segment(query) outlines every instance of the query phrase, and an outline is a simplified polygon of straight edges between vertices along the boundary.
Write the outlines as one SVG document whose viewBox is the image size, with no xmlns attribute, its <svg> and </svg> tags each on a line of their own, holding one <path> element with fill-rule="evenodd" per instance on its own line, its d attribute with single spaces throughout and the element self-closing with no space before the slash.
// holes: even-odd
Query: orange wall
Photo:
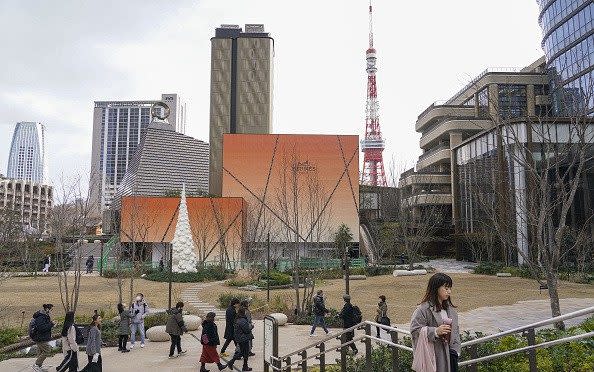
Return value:
<svg viewBox="0 0 594 372">
<path fill-rule="evenodd" d="M 285 193 L 281 190 L 284 183 L 291 187 L 295 182 L 283 182 L 284 175 L 291 178 L 293 163 L 298 162 L 302 164 L 297 174 L 299 209 L 301 215 L 299 231 L 302 237 L 306 237 L 315 218 L 304 217 L 310 210 L 307 201 L 311 194 L 308 190 L 308 184 L 314 183 L 320 186 L 324 196 L 318 199 L 325 201 L 329 199 L 329 205 L 323 218 L 328 220 L 322 230 L 327 230 L 322 241 L 333 241 L 333 233 L 343 222 L 348 226 L 357 242 L 359 225 L 358 212 L 359 193 L 358 170 L 359 158 L 358 135 L 285 135 L 225 134 L 223 140 L 223 196 L 237 196 L 246 199 L 250 213 L 256 214 L 261 204 L 258 198 L 262 200 L 266 191 L 265 203 L 270 209 L 264 208 L 273 222 L 273 237 L 276 233 L 275 241 L 283 241 L 285 232 L 281 232 L 286 226 L 281 221 L 288 221 L 283 212 L 289 203 L 280 200 Z M 343 176 L 346 161 L 348 170 Z"/>
<path fill-rule="evenodd" d="M 187 206 L 190 223 L 197 254 L 200 260 L 218 260 L 222 252 L 220 248 L 224 245 L 227 249 L 230 260 L 240 260 L 244 229 L 245 204 L 242 198 L 213 198 L 187 197 Z M 121 221 L 121 229 L 120 238 L 122 242 L 161 242 L 170 243 L 173 237 L 177 220 L 177 208 L 181 199 L 177 197 L 152 197 L 130 196 L 122 198 Z"/>
</svg>

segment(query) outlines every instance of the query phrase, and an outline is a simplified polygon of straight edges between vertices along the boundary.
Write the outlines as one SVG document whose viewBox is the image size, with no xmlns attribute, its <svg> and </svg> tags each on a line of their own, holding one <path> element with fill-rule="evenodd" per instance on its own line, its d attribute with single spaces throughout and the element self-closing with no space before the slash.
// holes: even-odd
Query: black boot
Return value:
<svg viewBox="0 0 594 372">
<path fill-rule="evenodd" d="M 242 371 L 252 371 L 252 368 L 249 367 L 248 364 L 247 358 L 244 358 L 244 361 Z"/>
<path fill-rule="evenodd" d="M 217 366 L 219 370 L 219 371 L 225 369 L 226 367 L 226 365 L 224 365 L 219 362 L 217 365 Z"/>
<path fill-rule="evenodd" d="M 201 365 L 200 372 L 208 372 L 210 371 L 206 369 L 205 366 L 206 363 L 201 363 Z"/>
</svg>

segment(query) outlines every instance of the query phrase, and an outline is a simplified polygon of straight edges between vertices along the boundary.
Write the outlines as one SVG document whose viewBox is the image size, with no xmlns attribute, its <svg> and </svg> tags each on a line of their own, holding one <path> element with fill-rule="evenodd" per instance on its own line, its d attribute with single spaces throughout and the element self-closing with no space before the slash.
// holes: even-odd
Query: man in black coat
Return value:
<svg viewBox="0 0 594 372">
<path fill-rule="evenodd" d="M 350 295 L 346 294 L 342 297 L 345 303 L 341 311 L 337 316 L 342 319 L 343 323 L 343 329 L 347 329 L 358 324 L 355 314 L 354 307 L 351 303 L 351 299 Z M 353 340 L 354 336 L 354 331 L 350 331 L 345 334 L 346 338 L 346 342 Z M 354 355 L 358 353 L 358 350 L 354 342 L 349 345 L 352 350 Z"/>
<path fill-rule="evenodd" d="M 48 342 L 51 340 L 51 331 L 54 325 L 54 322 L 52 322 L 50 313 L 53 306 L 52 304 L 43 304 L 42 310 L 36 312 L 33 316 L 30 326 L 29 334 L 32 340 L 36 342 L 37 348 L 37 358 L 32 370 L 37 371 L 43 371 L 42 367 L 44 360 L 48 357 L 51 352 L 51 347 Z"/>
<path fill-rule="evenodd" d="M 233 341 L 235 345 L 234 334 L 234 329 L 235 321 L 237 313 L 237 309 L 240 303 L 239 299 L 233 298 L 230 303 L 226 310 L 226 322 L 224 335 L 225 341 L 221 349 L 220 355 L 227 358 L 228 354 L 225 351 L 229 344 Z"/>
<path fill-rule="evenodd" d="M 317 326 L 320 325 L 327 335 L 329 332 L 326 326 L 324 317 L 329 311 L 326 309 L 322 290 L 318 290 L 316 295 L 313 299 L 313 311 L 314 318 L 312 326 L 310 333 L 310 337 L 314 337 L 314 332 Z"/>
</svg>

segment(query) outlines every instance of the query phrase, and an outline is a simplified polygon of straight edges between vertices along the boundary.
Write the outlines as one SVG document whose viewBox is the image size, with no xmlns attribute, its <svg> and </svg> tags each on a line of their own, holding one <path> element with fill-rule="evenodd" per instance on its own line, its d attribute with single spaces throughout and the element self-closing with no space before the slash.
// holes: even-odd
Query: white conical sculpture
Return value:
<svg viewBox="0 0 594 372">
<path fill-rule="evenodd" d="M 178 218 L 172 242 L 172 271 L 178 273 L 197 272 L 197 259 L 194 248 L 194 244 L 188 215 L 185 192 L 185 183 L 182 188 L 181 197 L 179 208 Z"/>
</svg>

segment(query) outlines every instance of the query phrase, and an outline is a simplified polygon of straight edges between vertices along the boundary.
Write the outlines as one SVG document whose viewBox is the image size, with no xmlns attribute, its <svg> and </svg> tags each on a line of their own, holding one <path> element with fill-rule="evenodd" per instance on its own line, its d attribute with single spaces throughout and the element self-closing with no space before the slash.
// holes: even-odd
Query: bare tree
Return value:
<svg viewBox="0 0 594 372">
<path fill-rule="evenodd" d="M 76 311 L 80 291 L 82 254 L 81 247 L 84 243 L 88 225 L 91 220 L 92 204 L 89 196 L 93 185 L 83 191 L 80 176 L 69 178 L 62 176 L 54 189 L 54 203 L 49 221 L 51 233 L 55 242 L 56 264 L 58 271 L 58 281 L 62 304 L 65 311 Z"/>
<path fill-rule="evenodd" d="M 488 171 L 474 178 L 471 186 L 475 201 L 480 204 L 481 211 L 490 223 L 490 227 L 506 251 L 516 253 L 518 264 L 526 266 L 532 274 L 548 290 L 552 316 L 561 315 L 558 290 L 559 268 L 570 255 L 580 255 L 586 253 L 582 248 L 591 237 L 593 226 L 591 204 L 583 203 L 585 212 L 579 217 L 578 205 L 585 201 L 576 199 L 586 197 L 587 192 L 583 192 L 586 179 L 592 175 L 594 150 L 594 121 L 588 117 L 589 102 L 593 96 L 592 86 L 569 89 L 570 100 L 562 99 L 561 103 L 565 106 L 563 117 L 530 117 L 506 120 L 506 111 L 498 106 L 500 101 L 490 103 L 498 115 L 492 115 L 494 126 L 489 135 L 482 136 L 486 142 L 491 137 L 495 142 L 490 145 L 497 149 L 497 156 L 492 163 L 480 164 Z M 555 325 L 563 329 L 563 321 Z"/>
</svg>

